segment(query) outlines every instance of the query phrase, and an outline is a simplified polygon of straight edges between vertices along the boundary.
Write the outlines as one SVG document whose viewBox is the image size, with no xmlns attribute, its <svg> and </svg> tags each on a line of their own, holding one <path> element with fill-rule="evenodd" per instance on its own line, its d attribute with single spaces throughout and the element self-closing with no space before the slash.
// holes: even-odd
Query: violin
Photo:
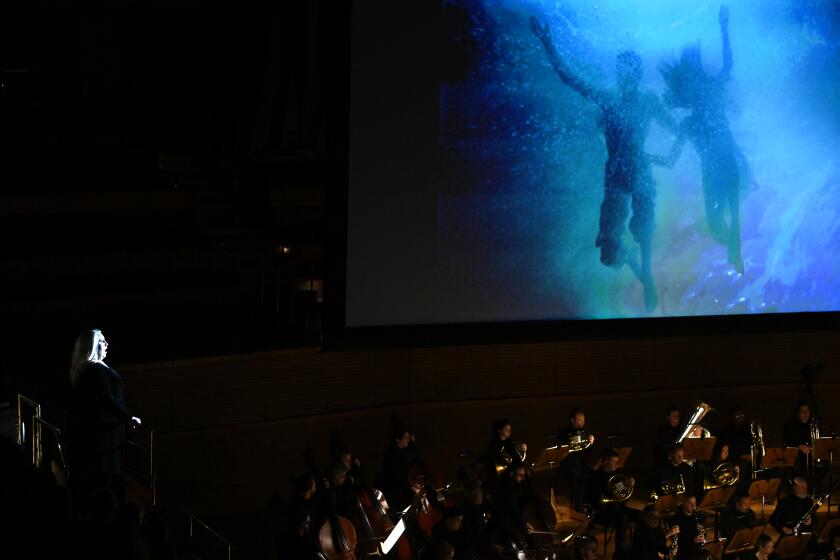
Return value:
<svg viewBox="0 0 840 560">
<path fill-rule="evenodd" d="M 319 542 L 321 550 L 328 560 L 358 560 L 355 551 L 357 544 L 356 532 L 351 522 L 346 518 L 339 516 L 331 516 L 322 526 L 319 531 Z"/>
</svg>

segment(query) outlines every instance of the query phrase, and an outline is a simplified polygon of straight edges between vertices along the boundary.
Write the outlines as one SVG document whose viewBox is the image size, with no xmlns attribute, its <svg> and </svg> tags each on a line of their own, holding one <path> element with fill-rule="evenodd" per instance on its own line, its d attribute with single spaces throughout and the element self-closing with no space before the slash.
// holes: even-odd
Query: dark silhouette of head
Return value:
<svg viewBox="0 0 840 560">
<path fill-rule="evenodd" d="M 697 108 L 707 96 L 705 91 L 707 87 L 709 80 L 702 66 L 700 45 L 696 44 L 684 48 L 678 62 L 664 62 L 659 66 L 659 70 L 666 84 L 664 99 L 668 106 L 676 108 Z"/>
<path fill-rule="evenodd" d="M 641 57 L 634 51 L 628 50 L 618 54 L 616 58 L 616 77 L 619 89 L 623 93 L 631 93 L 637 90 L 643 73 L 643 67 Z"/>
</svg>

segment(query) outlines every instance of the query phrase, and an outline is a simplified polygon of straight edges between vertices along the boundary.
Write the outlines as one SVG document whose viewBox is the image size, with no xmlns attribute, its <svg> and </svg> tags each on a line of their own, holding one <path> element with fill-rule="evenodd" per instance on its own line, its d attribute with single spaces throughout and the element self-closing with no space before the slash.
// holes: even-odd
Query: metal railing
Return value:
<svg viewBox="0 0 840 560">
<path fill-rule="evenodd" d="M 141 456 L 139 462 L 143 466 L 137 466 L 130 464 L 130 457 L 126 457 L 126 461 L 125 470 L 137 478 L 144 482 L 150 492 L 153 506 L 157 506 L 156 477 L 154 447 L 155 443 L 154 434 L 154 429 L 148 429 L 148 444 L 137 442 L 130 438 L 127 441 L 129 448 L 137 451 Z M 139 429 L 137 433 L 143 433 Z"/>
<path fill-rule="evenodd" d="M 56 462 L 56 466 L 63 471 L 65 478 L 69 475 L 63 451 L 61 431 L 59 428 L 48 422 L 39 416 L 34 417 L 33 445 L 35 449 L 35 462 L 36 468 L 41 469 L 46 466 L 51 467 L 52 460 Z M 52 435 L 50 442 L 46 442 L 45 431 Z"/>
<path fill-rule="evenodd" d="M 195 529 L 196 527 L 200 528 L 213 537 L 217 545 L 221 545 L 219 548 L 226 551 L 226 560 L 231 560 L 233 545 L 226 539 L 202 521 L 194 514 L 190 512 L 189 519 L 189 538 L 194 541 L 196 537 Z"/>
<path fill-rule="evenodd" d="M 35 401 L 21 394 L 17 394 L 17 442 L 21 447 L 26 446 L 28 440 L 31 445 L 32 463 L 37 465 L 38 456 L 40 452 L 36 447 L 38 439 L 37 431 L 40 429 L 40 425 L 35 423 L 35 419 L 41 417 L 41 405 Z M 25 407 L 29 407 L 32 412 L 29 416 L 24 416 Z M 27 422 L 28 419 L 31 429 L 32 435 L 27 434 L 26 428 Z"/>
</svg>

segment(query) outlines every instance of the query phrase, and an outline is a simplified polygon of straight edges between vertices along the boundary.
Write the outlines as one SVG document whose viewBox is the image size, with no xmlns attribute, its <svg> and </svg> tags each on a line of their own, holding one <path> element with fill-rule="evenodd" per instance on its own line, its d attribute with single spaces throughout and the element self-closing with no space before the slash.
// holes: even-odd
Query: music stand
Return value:
<svg viewBox="0 0 840 560">
<path fill-rule="evenodd" d="M 703 547 L 704 550 L 707 551 L 710 557 L 715 560 L 720 560 L 722 557 L 726 539 L 719 539 L 717 538 L 714 540 L 706 543 Z"/>
<path fill-rule="evenodd" d="M 782 536 L 776 544 L 775 551 L 780 559 L 791 558 L 799 558 L 802 554 L 812 536 L 811 532 L 798 535 L 788 535 Z"/>
<path fill-rule="evenodd" d="M 773 467 L 779 468 L 792 467 L 795 463 L 799 451 L 799 447 L 766 447 L 764 456 L 762 460 L 762 468 Z"/>
<path fill-rule="evenodd" d="M 840 519 L 832 519 L 827 521 L 820 535 L 818 542 L 825 543 L 830 541 L 830 534 L 832 529 L 836 526 L 840 525 Z"/>
<path fill-rule="evenodd" d="M 735 491 L 735 485 L 726 487 L 711 489 L 707 491 L 697 509 L 707 511 L 712 511 L 715 519 L 715 538 L 719 538 L 720 516 L 720 509 L 726 506 L 729 500 Z"/>
<path fill-rule="evenodd" d="M 751 528 L 742 529 L 736 532 L 729 541 L 724 554 L 726 555 L 737 554 L 748 551 L 753 550 L 759 537 L 766 529 L 766 525 L 759 525 Z"/>
<path fill-rule="evenodd" d="M 836 437 L 828 437 L 826 438 L 819 438 L 814 441 L 812 453 L 815 462 L 822 459 L 826 459 L 829 463 L 828 467 L 829 473 L 829 488 L 833 487 L 833 457 L 838 449 Z M 827 501 L 828 509 L 829 518 L 831 514 L 831 495 Z"/>
<path fill-rule="evenodd" d="M 756 480 L 751 483 L 748 493 L 752 500 L 757 501 L 760 499 L 761 503 L 761 521 L 763 522 L 765 518 L 765 505 L 768 499 L 774 499 L 779 489 L 781 482 L 781 478 L 773 478 L 768 480 Z"/>
<path fill-rule="evenodd" d="M 531 467 L 531 472 L 540 472 L 548 470 L 553 470 L 553 468 L 561 463 L 569 453 L 569 446 L 565 445 L 560 446 L 555 446 L 544 449 L 539 455 Z"/>
<path fill-rule="evenodd" d="M 661 514 L 671 513 L 675 511 L 678 504 L 679 500 L 677 495 L 665 495 L 658 498 L 654 503 L 654 509 Z"/>
<path fill-rule="evenodd" d="M 613 449 L 619 454 L 617 468 L 623 468 L 628 458 L 632 451 L 632 447 L 626 446 L 628 447 L 618 447 Z"/>
<path fill-rule="evenodd" d="M 712 457 L 717 439 L 714 437 L 707 437 L 705 438 L 686 438 L 682 443 L 685 454 L 685 460 L 696 459 L 694 460 L 709 461 Z"/>
</svg>

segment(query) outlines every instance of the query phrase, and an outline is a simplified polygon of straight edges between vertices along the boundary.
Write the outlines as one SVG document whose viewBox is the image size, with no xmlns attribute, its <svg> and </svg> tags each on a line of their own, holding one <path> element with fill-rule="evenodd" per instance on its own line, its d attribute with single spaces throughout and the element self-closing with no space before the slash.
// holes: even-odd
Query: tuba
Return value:
<svg viewBox="0 0 840 560">
<path fill-rule="evenodd" d="M 579 430 L 570 434 L 569 449 L 569 453 L 581 451 L 587 449 L 591 444 L 589 440 L 588 436 L 585 436 L 584 430 Z"/>
<path fill-rule="evenodd" d="M 718 465 L 709 475 L 703 484 L 703 490 L 706 491 L 719 488 L 731 486 L 737 483 L 739 479 L 739 472 L 733 463 L 724 462 Z"/>
<path fill-rule="evenodd" d="M 623 474 L 613 474 L 608 481 L 606 495 L 602 496 L 601 501 L 602 504 L 615 503 L 621 503 L 626 501 L 633 495 L 634 487 L 629 484 L 629 480 L 627 476 Z"/>
<path fill-rule="evenodd" d="M 682 431 L 680 436 L 675 440 L 674 444 L 680 444 L 691 434 L 696 426 L 699 425 L 704 416 L 712 409 L 711 406 L 703 402 L 699 403 L 699 404 Z"/>
</svg>

